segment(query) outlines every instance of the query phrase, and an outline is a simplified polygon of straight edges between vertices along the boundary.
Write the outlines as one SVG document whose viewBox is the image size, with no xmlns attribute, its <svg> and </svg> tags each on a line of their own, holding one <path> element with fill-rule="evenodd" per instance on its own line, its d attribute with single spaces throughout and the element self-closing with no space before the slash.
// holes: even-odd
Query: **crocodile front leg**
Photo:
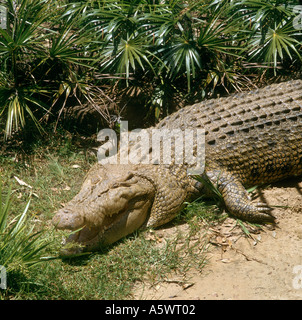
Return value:
<svg viewBox="0 0 302 320">
<path fill-rule="evenodd" d="M 266 206 L 266 204 L 260 203 L 256 203 L 252 202 L 251 198 L 241 182 L 239 178 L 230 173 L 231 172 L 216 169 L 205 172 L 207 176 L 213 185 L 217 187 L 221 194 L 224 200 L 226 208 L 230 213 L 239 218 L 245 220 L 252 222 L 273 222 L 275 219 L 271 212 L 272 209 Z"/>
</svg>

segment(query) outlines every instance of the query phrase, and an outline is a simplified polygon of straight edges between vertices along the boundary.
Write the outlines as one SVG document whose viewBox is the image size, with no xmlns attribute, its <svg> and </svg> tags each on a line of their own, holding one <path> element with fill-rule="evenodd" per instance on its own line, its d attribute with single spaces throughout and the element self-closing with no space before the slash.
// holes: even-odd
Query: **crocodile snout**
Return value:
<svg viewBox="0 0 302 320">
<path fill-rule="evenodd" d="M 83 217 L 78 214 L 67 208 L 63 208 L 56 213 L 52 220 L 53 225 L 58 229 L 64 229 L 75 230 L 80 228 L 84 226 L 84 221 Z"/>
</svg>

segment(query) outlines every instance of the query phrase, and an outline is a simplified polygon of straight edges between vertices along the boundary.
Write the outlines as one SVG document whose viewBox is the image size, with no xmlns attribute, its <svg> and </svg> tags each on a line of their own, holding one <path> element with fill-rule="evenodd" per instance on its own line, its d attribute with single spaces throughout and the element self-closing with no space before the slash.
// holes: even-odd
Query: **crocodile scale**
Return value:
<svg viewBox="0 0 302 320">
<path fill-rule="evenodd" d="M 208 100 L 183 108 L 159 122 L 155 129 L 195 129 L 200 128 L 205 130 L 205 170 L 202 174 L 205 180 L 209 180 L 221 193 L 228 211 L 239 218 L 257 222 L 274 221 L 270 209 L 265 204 L 253 202 L 245 188 L 251 186 L 274 182 L 289 177 L 302 175 L 302 80 L 292 80 L 292 81 L 275 84 L 253 91 L 245 92 L 228 97 Z M 183 206 L 184 202 L 205 192 L 204 183 L 198 182 L 188 174 L 186 163 L 179 165 L 172 159 L 171 165 L 139 164 L 125 164 L 107 165 L 95 164 L 87 174 L 81 190 L 65 207 L 57 212 L 53 219 L 54 225 L 60 229 L 81 230 L 71 235 L 68 241 L 77 242 L 84 246 L 84 250 L 93 250 L 104 244 L 112 243 L 142 227 L 157 227 L 172 220 Z M 129 148 L 135 150 L 137 143 L 129 143 Z M 198 152 L 197 146 L 193 144 L 194 153 Z"/>
<path fill-rule="evenodd" d="M 206 140 L 206 165 L 205 174 L 218 188 L 222 194 L 226 205 L 230 212 L 242 218 L 252 221 L 270 220 L 269 216 L 260 214 L 268 208 L 252 206 L 249 197 L 244 187 L 274 182 L 292 176 L 302 175 L 302 80 L 296 80 L 273 85 L 260 89 L 224 98 L 210 100 L 187 107 L 166 118 L 158 124 L 158 128 L 177 128 L 198 127 L 205 128 Z"/>
</svg>

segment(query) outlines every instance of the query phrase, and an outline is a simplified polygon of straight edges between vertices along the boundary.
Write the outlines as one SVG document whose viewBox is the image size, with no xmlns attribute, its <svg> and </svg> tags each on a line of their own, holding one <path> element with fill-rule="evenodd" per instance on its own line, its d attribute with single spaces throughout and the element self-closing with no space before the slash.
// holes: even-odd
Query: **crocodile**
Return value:
<svg viewBox="0 0 302 320">
<path fill-rule="evenodd" d="M 268 223 L 276 220 L 267 204 L 253 202 L 245 188 L 252 186 L 266 184 L 302 174 L 302 80 L 291 80 L 252 91 L 240 93 L 226 97 L 211 99 L 183 108 L 160 121 L 154 128 L 159 129 L 168 129 L 205 128 L 205 170 L 199 174 L 215 185 L 222 195 L 227 211 L 232 215 L 250 221 Z M 95 164 L 87 174 L 80 191 L 74 198 L 55 214 L 52 221 L 56 228 L 74 231 L 66 241 L 71 244 L 78 244 L 76 252 L 91 251 L 115 242 L 139 229 L 161 226 L 172 220 L 182 208 L 184 203 L 207 192 L 204 184 L 188 174 L 188 163 L 179 164 L 172 160 L 171 164 Z"/>
</svg>

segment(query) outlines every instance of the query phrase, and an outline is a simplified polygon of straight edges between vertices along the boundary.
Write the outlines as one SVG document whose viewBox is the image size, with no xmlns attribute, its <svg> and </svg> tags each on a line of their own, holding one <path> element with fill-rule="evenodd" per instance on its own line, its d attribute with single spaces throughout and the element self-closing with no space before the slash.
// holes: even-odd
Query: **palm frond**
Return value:
<svg viewBox="0 0 302 320">
<path fill-rule="evenodd" d="M 256 33 L 251 41 L 250 60 L 257 59 L 257 61 L 263 61 L 267 65 L 273 67 L 275 73 L 278 66 L 278 62 L 282 62 L 285 58 L 284 53 L 291 60 L 293 59 L 292 54 L 295 54 L 301 61 L 302 59 L 300 53 L 297 48 L 302 43 L 292 36 L 294 33 L 293 27 L 291 23 L 284 24 L 280 23 L 274 27 L 276 28 L 269 28 L 266 34 L 264 39 L 260 32 Z"/>
</svg>

